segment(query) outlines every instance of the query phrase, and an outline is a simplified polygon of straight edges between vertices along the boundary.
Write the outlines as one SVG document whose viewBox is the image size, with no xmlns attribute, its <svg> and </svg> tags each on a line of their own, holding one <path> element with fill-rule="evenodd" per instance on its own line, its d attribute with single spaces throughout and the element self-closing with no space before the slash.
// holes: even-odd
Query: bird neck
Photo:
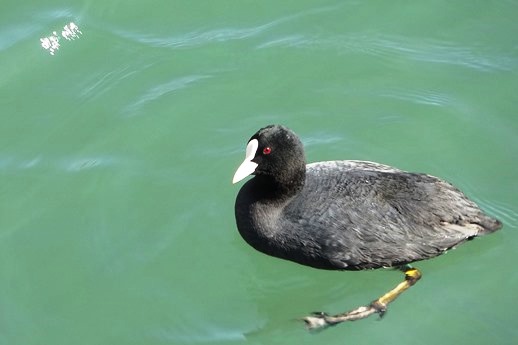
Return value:
<svg viewBox="0 0 518 345">
<path fill-rule="evenodd" d="M 297 169 L 296 171 L 292 171 L 290 174 L 273 176 L 265 175 L 258 175 L 254 177 L 254 181 L 264 198 L 280 201 L 291 198 L 303 189 L 304 186 L 306 173 L 304 165 L 304 169 Z"/>
</svg>

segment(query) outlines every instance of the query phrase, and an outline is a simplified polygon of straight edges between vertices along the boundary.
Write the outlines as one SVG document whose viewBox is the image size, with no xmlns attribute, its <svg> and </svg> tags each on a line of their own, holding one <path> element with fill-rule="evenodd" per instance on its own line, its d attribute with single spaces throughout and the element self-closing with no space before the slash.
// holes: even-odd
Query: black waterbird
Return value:
<svg viewBox="0 0 518 345">
<path fill-rule="evenodd" d="M 364 161 L 326 161 L 306 165 L 303 145 L 295 133 L 284 126 L 271 125 L 261 129 L 250 138 L 246 150 L 246 158 L 234 174 L 233 184 L 252 174 L 256 175 L 242 186 L 236 199 L 235 213 L 238 230 L 248 244 L 266 254 L 316 268 L 332 270 L 357 270 L 395 267 L 404 271 L 406 279 L 389 292 L 368 304 L 338 315 L 315 313 L 303 318 L 308 328 L 316 329 L 338 324 L 344 321 L 361 319 L 375 313 L 383 315 L 388 304 L 421 278 L 420 270 L 410 267 L 410 263 L 435 257 L 472 238 L 493 232 L 501 228 L 501 223 L 486 214 L 453 185 L 431 175 L 403 171 L 387 165 Z"/>
</svg>

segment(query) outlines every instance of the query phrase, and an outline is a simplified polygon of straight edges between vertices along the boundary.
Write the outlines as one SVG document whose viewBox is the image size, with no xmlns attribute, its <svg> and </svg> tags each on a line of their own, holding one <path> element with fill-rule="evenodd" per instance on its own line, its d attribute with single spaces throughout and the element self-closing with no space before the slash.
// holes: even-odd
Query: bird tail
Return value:
<svg viewBox="0 0 518 345">
<path fill-rule="evenodd" d="M 498 220 L 495 218 L 490 217 L 486 215 L 481 215 L 478 224 L 480 227 L 479 231 L 477 235 L 478 236 L 484 235 L 495 232 L 496 231 L 502 228 L 503 224 Z"/>
<path fill-rule="evenodd" d="M 470 239 L 492 233 L 498 230 L 502 227 L 502 223 L 496 219 L 490 217 L 482 213 L 464 222 L 460 223 L 441 222 L 442 227 L 451 231 L 457 232 L 460 237 L 466 239 Z"/>
</svg>

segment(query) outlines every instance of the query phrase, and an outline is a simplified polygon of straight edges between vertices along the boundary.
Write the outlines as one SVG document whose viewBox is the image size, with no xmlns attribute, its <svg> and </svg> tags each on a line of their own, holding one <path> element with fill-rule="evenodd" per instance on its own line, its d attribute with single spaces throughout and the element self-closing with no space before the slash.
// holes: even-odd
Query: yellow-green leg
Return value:
<svg viewBox="0 0 518 345">
<path fill-rule="evenodd" d="M 396 287 L 366 306 L 362 306 L 344 313 L 335 315 L 328 315 L 325 313 L 314 313 L 311 315 L 304 318 L 303 319 L 308 329 L 313 330 L 321 329 L 326 327 L 333 326 L 339 323 L 347 321 L 353 321 L 365 318 L 377 312 L 381 317 L 386 312 L 388 304 L 392 302 L 400 295 L 416 283 L 421 277 L 421 272 L 417 269 L 407 265 L 400 268 L 405 274 L 405 280 L 397 285 Z"/>
</svg>

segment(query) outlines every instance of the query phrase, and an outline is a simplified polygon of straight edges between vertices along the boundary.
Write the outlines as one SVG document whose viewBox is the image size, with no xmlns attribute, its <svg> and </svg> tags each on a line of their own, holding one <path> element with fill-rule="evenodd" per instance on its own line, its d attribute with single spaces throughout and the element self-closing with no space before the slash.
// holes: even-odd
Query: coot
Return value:
<svg viewBox="0 0 518 345">
<path fill-rule="evenodd" d="M 251 137 L 246 148 L 246 157 L 235 173 L 233 183 L 239 182 L 250 174 L 256 175 L 244 184 L 236 198 L 235 213 L 238 230 L 245 241 L 257 250 L 266 254 L 316 268 L 332 270 L 358 270 L 394 267 L 405 271 L 405 280 L 389 292 L 369 304 L 338 315 L 314 313 L 304 319 L 308 328 L 313 329 L 334 325 L 343 321 L 360 319 L 375 313 L 383 315 L 388 305 L 421 277 L 421 273 L 408 264 L 417 261 L 432 258 L 472 238 L 496 231 L 502 226 L 499 221 L 485 214 L 477 205 L 451 184 L 431 175 L 403 171 L 387 165 L 365 161 L 329 161 L 306 164 L 302 142 L 294 132 L 282 125 L 271 125 L 261 129 Z"/>
</svg>

